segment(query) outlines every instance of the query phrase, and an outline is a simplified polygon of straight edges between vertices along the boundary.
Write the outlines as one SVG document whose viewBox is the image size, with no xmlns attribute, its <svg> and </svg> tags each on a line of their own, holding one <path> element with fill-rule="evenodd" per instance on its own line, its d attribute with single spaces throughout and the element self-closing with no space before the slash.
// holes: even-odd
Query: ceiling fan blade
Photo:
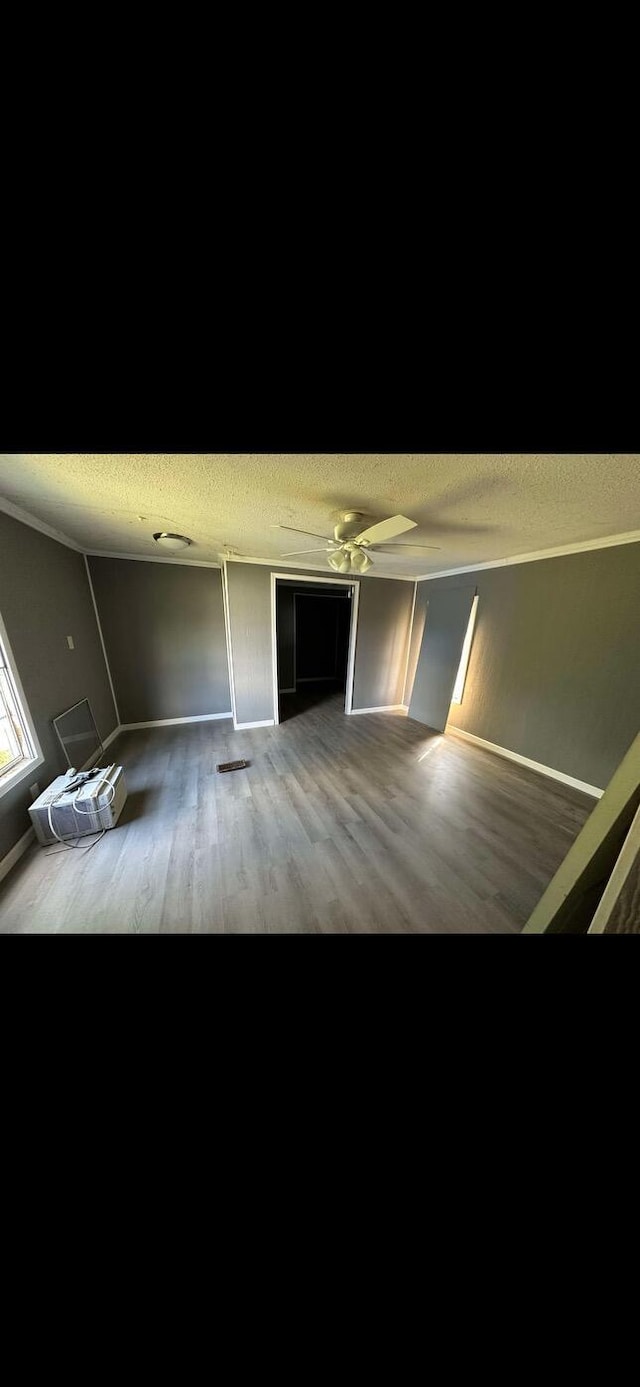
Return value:
<svg viewBox="0 0 640 1387">
<path fill-rule="evenodd" d="M 309 532 L 296 529 L 294 527 L 290 527 L 283 525 L 278 525 L 273 527 L 291 532 L 293 533 L 307 535 L 310 537 L 321 538 L 327 542 L 329 542 L 329 537 L 320 535 L 315 532 Z"/>
<path fill-rule="evenodd" d="M 303 551 L 289 551 L 280 555 L 281 558 L 297 556 L 314 553 L 323 553 L 330 552 L 324 547 L 321 549 L 310 549 Z"/>
<path fill-rule="evenodd" d="M 377 545 L 368 546 L 375 552 L 392 554 L 397 555 L 403 552 L 410 554 L 420 553 L 429 550 L 436 550 L 441 551 L 441 546 L 411 545 L 413 544 L 401 544 Z"/>
<path fill-rule="evenodd" d="M 417 523 L 402 516 L 394 516 L 367 529 L 356 537 L 355 542 L 360 543 L 365 541 L 371 544 L 384 543 L 412 529 L 417 527 Z"/>
</svg>

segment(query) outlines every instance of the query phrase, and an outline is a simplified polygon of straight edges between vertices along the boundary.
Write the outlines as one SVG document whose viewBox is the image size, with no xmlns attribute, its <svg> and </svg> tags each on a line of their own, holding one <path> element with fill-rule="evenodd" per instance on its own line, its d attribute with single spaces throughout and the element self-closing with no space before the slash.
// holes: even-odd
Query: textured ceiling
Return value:
<svg viewBox="0 0 640 1387">
<path fill-rule="evenodd" d="M 376 571 L 407 576 L 420 575 L 640 529 L 640 454 L 98 454 L 34 454 L 0 454 L 0 494 L 88 549 L 141 556 L 159 556 L 151 534 L 161 528 L 186 533 L 194 542 L 189 558 L 217 562 L 227 546 L 250 558 L 276 559 L 288 550 L 313 548 L 313 540 L 279 533 L 273 527 L 281 523 L 329 536 L 341 512 L 352 507 L 376 520 L 400 512 L 419 523 L 405 541 L 440 546 L 440 551 L 419 559 L 376 555 Z M 325 567 L 322 553 L 299 560 L 306 567 Z"/>
</svg>

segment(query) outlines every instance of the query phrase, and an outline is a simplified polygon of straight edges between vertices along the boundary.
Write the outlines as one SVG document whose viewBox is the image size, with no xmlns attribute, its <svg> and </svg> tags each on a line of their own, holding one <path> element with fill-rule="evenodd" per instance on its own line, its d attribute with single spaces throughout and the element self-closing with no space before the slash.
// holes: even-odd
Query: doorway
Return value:
<svg viewBox="0 0 640 1387">
<path fill-rule="evenodd" d="M 314 579 L 272 574 L 273 659 L 274 663 L 274 715 L 276 723 L 287 721 L 322 703 L 351 713 L 359 585 L 347 579 Z"/>
</svg>

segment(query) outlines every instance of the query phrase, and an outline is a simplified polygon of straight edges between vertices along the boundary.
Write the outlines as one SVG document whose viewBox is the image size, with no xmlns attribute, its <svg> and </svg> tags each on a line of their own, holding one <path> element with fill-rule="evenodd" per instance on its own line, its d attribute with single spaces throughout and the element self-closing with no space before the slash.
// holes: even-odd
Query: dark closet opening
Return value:
<svg viewBox="0 0 640 1387">
<path fill-rule="evenodd" d="M 318 704 L 342 697 L 343 707 L 346 686 L 352 606 L 352 588 L 345 586 L 330 586 L 277 580 L 276 591 L 279 715 L 283 722 Z"/>
</svg>

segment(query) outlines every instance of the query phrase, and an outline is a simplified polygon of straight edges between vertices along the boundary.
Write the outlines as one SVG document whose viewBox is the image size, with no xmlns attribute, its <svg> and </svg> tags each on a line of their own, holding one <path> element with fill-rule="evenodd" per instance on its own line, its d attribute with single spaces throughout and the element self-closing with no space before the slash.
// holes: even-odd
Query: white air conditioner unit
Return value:
<svg viewBox="0 0 640 1387">
<path fill-rule="evenodd" d="M 58 778 L 28 808 L 38 841 L 43 845 L 93 834 L 115 827 L 127 798 L 126 782 L 122 766 L 113 766 L 97 771 L 79 787 L 70 788 L 77 773 L 73 770 Z"/>
</svg>

